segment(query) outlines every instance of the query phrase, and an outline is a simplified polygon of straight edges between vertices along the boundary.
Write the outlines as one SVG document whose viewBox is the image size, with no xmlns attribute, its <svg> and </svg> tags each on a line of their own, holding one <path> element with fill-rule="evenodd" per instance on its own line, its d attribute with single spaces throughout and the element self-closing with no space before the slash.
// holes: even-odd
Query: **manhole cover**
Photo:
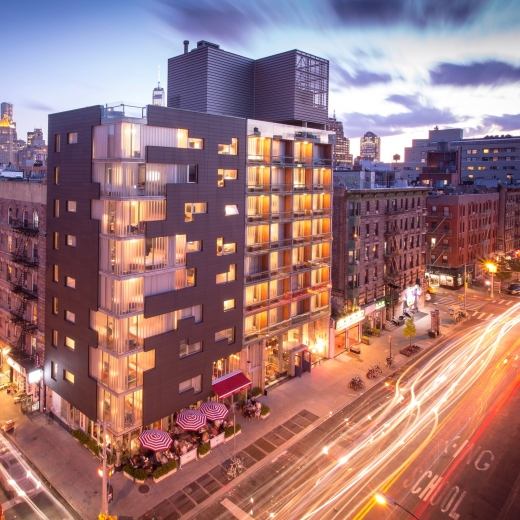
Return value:
<svg viewBox="0 0 520 520">
<path fill-rule="evenodd" d="M 143 494 L 147 493 L 149 490 L 149 486 L 147 485 L 140 485 L 138 489 L 139 492 Z"/>
</svg>

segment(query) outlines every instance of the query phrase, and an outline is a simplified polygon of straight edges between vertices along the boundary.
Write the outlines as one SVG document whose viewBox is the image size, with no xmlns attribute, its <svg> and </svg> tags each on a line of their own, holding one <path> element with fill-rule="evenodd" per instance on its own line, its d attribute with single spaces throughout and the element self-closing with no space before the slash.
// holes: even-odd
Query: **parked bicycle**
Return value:
<svg viewBox="0 0 520 520">
<path fill-rule="evenodd" d="M 353 377 L 349 383 L 349 388 L 356 390 L 356 391 L 365 387 L 365 384 L 361 377 L 357 375 Z"/>
<path fill-rule="evenodd" d="M 382 374 L 382 370 L 377 363 L 374 367 L 370 367 L 370 368 L 367 373 L 367 378 L 372 379 L 377 377 Z"/>
<path fill-rule="evenodd" d="M 391 368 L 392 367 L 394 362 L 394 357 L 392 356 L 390 356 L 386 358 L 386 364 L 387 368 Z"/>
<path fill-rule="evenodd" d="M 226 478 L 230 481 L 237 477 L 237 476 L 243 472 L 244 466 L 242 457 L 237 455 L 233 458 L 231 458 L 229 463 L 227 467 L 223 467 L 222 469 Z"/>
</svg>

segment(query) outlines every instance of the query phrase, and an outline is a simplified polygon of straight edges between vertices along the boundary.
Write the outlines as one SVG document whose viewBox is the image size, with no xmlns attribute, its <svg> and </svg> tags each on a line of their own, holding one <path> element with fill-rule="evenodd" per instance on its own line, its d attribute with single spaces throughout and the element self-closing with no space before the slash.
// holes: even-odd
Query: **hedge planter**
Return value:
<svg viewBox="0 0 520 520">
<path fill-rule="evenodd" d="M 140 468 L 133 468 L 130 464 L 124 465 L 123 472 L 126 477 L 139 483 L 144 483 L 146 477 L 146 473 L 144 469 Z"/>
<path fill-rule="evenodd" d="M 198 458 L 201 459 L 207 456 L 211 451 L 211 447 L 210 443 L 204 443 L 199 446 L 197 452 L 198 450 Z"/>
<path fill-rule="evenodd" d="M 155 483 L 157 483 L 171 475 L 173 475 L 177 470 L 178 465 L 176 460 L 170 460 L 170 461 L 158 468 L 153 472 L 153 479 Z"/>
<path fill-rule="evenodd" d="M 361 338 L 361 342 L 364 344 L 368 345 L 370 344 L 370 340 L 368 336 L 362 336 Z"/>
<path fill-rule="evenodd" d="M 262 419 L 266 419 L 270 414 L 270 408 L 267 406 L 262 404 L 260 418 Z"/>
<path fill-rule="evenodd" d="M 225 442 L 227 442 L 233 438 L 235 436 L 240 434 L 241 432 L 241 425 L 236 423 L 235 427 L 231 426 L 225 429 Z"/>
<path fill-rule="evenodd" d="M 134 477 L 128 473 L 124 471 L 122 472 L 125 477 L 133 482 L 134 481 Z"/>
<path fill-rule="evenodd" d="M 374 328 L 371 331 L 372 335 L 378 337 L 380 337 L 380 329 Z"/>
</svg>

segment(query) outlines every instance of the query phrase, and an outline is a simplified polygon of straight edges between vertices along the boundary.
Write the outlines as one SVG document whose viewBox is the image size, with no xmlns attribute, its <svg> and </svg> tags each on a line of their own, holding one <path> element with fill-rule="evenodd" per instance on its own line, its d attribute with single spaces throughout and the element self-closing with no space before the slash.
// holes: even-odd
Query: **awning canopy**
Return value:
<svg viewBox="0 0 520 520">
<path fill-rule="evenodd" d="M 231 396 L 247 388 L 253 384 L 242 371 L 236 371 L 217 379 L 212 382 L 212 388 L 216 395 L 221 399 Z"/>
</svg>

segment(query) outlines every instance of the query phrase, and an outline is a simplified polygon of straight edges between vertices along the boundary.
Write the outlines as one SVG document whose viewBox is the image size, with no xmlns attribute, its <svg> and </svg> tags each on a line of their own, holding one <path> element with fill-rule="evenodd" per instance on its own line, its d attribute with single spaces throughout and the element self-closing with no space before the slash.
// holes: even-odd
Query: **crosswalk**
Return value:
<svg viewBox="0 0 520 520">
<path fill-rule="evenodd" d="M 488 303 L 502 304 L 508 306 L 510 306 L 514 304 L 515 302 L 512 300 L 495 299 L 491 301 Z"/>
<path fill-rule="evenodd" d="M 489 313 L 477 311 L 472 314 L 469 314 L 473 317 L 480 320 L 487 321 L 487 320 L 491 320 L 495 315 L 494 313 Z"/>
<path fill-rule="evenodd" d="M 459 300 L 455 297 L 451 296 L 445 296 L 435 301 L 437 302 L 433 302 L 437 304 L 450 305 L 454 304 L 463 307 L 463 301 Z M 466 308 L 468 310 L 478 310 L 488 302 L 482 301 L 467 301 Z"/>
</svg>

